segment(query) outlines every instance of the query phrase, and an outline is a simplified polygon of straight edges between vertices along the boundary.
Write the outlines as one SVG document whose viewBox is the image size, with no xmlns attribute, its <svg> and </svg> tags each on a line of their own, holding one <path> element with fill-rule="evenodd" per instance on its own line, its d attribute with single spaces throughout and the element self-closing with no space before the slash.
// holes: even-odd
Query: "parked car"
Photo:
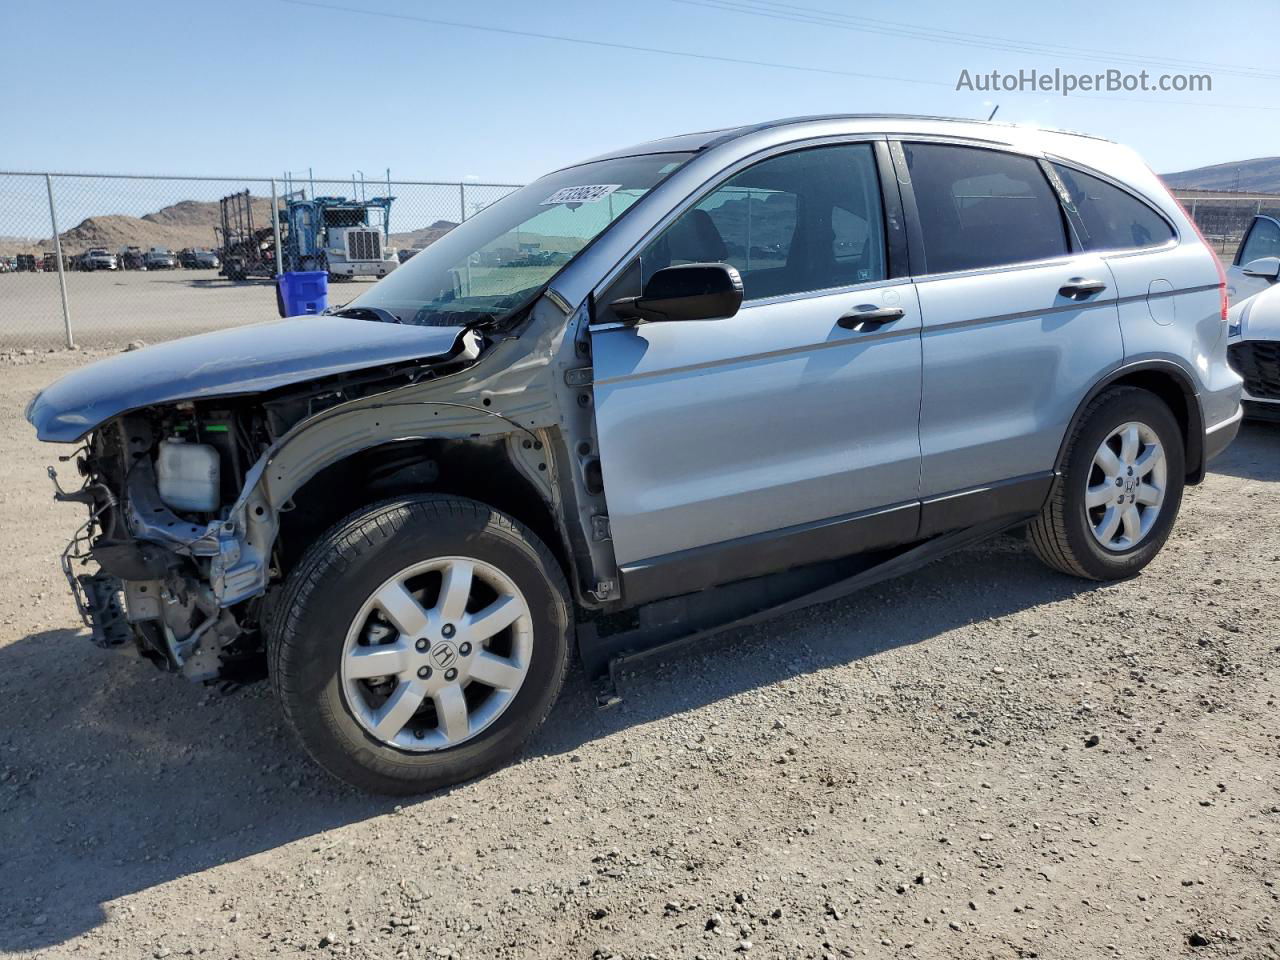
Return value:
<svg viewBox="0 0 1280 960">
<path fill-rule="evenodd" d="M 205 249 L 188 249 L 180 252 L 178 260 L 181 266 L 188 269 L 216 269 L 220 267 L 220 261 L 218 257 L 213 251 Z"/>
<path fill-rule="evenodd" d="M 41 269 L 45 272 L 57 272 L 59 266 L 57 253 L 51 252 L 46 252 L 41 259 Z"/>
<path fill-rule="evenodd" d="M 1259 215 L 1254 217 L 1247 232 L 1234 257 L 1232 266 L 1227 270 L 1229 300 L 1234 304 L 1266 289 L 1277 281 L 1277 269 L 1280 265 L 1280 219 L 1269 215 Z"/>
<path fill-rule="evenodd" d="M 144 263 L 147 270 L 174 269 L 179 265 L 176 257 L 168 250 L 152 248 L 144 256 Z"/>
<path fill-rule="evenodd" d="M 112 270 L 118 269 L 118 262 L 116 257 L 104 248 L 91 248 L 80 255 L 77 261 L 79 269 L 83 271 Z"/>
<path fill-rule="evenodd" d="M 79 464 L 86 486 L 59 497 L 88 505 L 92 520 L 65 555 L 98 571 L 68 578 L 98 644 L 131 644 L 164 668 L 207 681 L 264 657 L 289 727 L 323 768 L 370 791 L 413 793 L 477 776 L 510 757 L 547 715 L 575 652 L 607 698 L 610 668 L 632 653 L 839 596 L 1005 530 L 1026 525 L 1034 553 L 1055 571 L 1099 581 L 1134 576 L 1157 555 L 1173 527 L 1183 492 L 1237 433 L 1242 381 L 1228 366 L 1224 272 L 1177 203 L 1133 151 L 1096 138 L 979 122 L 857 115 L 782 121 L 644 143 L 550 173 L 471 217 L 336 313 L 224 330 L 121 354 L 69 374 L 36 396 L 26 413 L 43 440 L 87 445 Z M 556 237 L 569 262 L 529 256 L 527 266 L 504 266 L 531 236 Z"/>
<path fill-rule="evenodd" d="M 1243 403 L 1245 416 L 1258 419 L 1280 420 L 1280 286 L 1273 277 L 1271 286 L 1259 293 L 1232 306 L 1229 315 L 1229 337 L 1228 356 L 1230 364 L 1244 378 Z"/>
<path fill-rule="evenodd" d="M 36 256 L 32 254 L 19 254 L 14 258 L 15 262 L 14 269 L 18 272 L 39 272 L 40 268 L 40 263 Z"/>
<path fill-rule="evenodd" d="M 127 246 L 122 248 L 118 256 L 118 261 L 121 269 L 128 270 L 146 270 L 145 256 L 144 252 L 137 246 Z"/>
</svg>

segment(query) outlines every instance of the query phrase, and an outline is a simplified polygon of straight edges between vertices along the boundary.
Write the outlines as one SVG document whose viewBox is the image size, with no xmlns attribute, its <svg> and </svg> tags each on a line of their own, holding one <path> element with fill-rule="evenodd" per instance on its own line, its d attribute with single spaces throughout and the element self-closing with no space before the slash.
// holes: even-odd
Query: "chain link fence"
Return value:
<svg viewBox="0 0 1280 960">
<path fill-rule="evenodd" d="M 0 172 L 0 352 L 86 347 L 119 347 L 135 340 L 151 342 L 277 317 L 273 274 L 277 268 L 333 270 L 330 302 L 351 300 L 364 286 L 519 185 L 347 179 L 232 177 L 161 177 Z M 355 278 L 341 275 L 354 262 Z"/>
<path fill-rule="evenodd" d="M 1179 190 L 1174 193 L 1210 243 L 1228 263 L 1232 260 L 1254 217 L 1258 215 L 1267 215 L 1280 218 L 1280 194 L 1240 194 L 1232 192 L 1203 190 Z"/>
<path fill-rule="evenodd" d="M 451 182 L 245 177 L 167 177 L 0 172 L 0 352 L 86 347 L 118 347 L 135 340 L 150 342 L 277 317 L 273 275 L 276 269 L 331 269 L 330 302 L 341 303 L 351 299 L 382 270 L 389 270 L 519 185 Z M 1213 246 L 1229 261 L 1255 214 L 1280 215 L 1280 196 L 1184 190 L 1174 192 Z M 362 252 L 381 266 L 345 281 L 339 263 L 319 259 L 314 240 L 316 222 L 326 220 L 345 227 L 362 227 L 379 234 Z"/>
</svg>

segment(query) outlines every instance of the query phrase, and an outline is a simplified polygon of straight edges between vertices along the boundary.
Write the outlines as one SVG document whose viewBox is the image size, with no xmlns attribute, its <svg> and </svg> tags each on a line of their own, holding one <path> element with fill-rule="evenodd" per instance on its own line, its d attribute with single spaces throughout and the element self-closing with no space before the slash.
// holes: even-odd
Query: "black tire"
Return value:
<svg viewBox="0 0 1280 960">
<path fill-rule="evenodd" d="M 546 718 L 560 691 L 570 653 L 571 609 L 567 584 L 555 557 L 530 531 L 511 518 L 479 502 L 453 496 L 426 495 L 381 503 L 346 518 L 314 543 L 287 580 L 268 637 L 269 672 L 286 721 L 310 756 L 332 775 L 366 791 L 396 796 L 421 793 L 475 778 L 508 761 Z M 533 644 L 528 673 L 505 711 L 473 738 L 435 752 L 408 752 L 374 738 L 353 716 L 344 698 L 339 667 L 348 628 L 367 598 L 391 576 L 424 559 L 461 555 L 496 566 L 517 585 L 526 598 L 533 627 Z"/>
<path fill-rule="evenodd" d="M 1039 559 L 1051 568 L 1073 576 L 1096 580 L 1117 580 L 1137 575 L 1158 553 L 1170 534 L 1179 508 L 1185 483 L 1185 453 L 1182 431 L 1169 408 L 1158 396 L 1139 388 L 1126 386 L 1106 390 L 1091 402 L 1084 411 L 1067 442 L 1062 470 L 1041 513 L 1028 527 L 1028 538 Z M 1167 460 L 1166 492 L 1155 521 L 1145 536 L 1126 550 L 1112 550 L 1103 546 L 1093 534 L 1085 505 L 1085 495 L 1095 452 L 1112 431 L 1130 420 L 1147 424 L 1157 435 Z"/>
</svg>

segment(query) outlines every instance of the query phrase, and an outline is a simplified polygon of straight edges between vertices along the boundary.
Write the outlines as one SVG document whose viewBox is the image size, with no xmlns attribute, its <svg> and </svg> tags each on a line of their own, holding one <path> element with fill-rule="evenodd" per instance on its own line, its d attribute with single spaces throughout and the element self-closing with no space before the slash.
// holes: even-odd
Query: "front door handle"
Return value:
<svg viewBox="0 0 1280 960">
<path fill-rule="evenodd" d="M 895 307 L 888 307 L 878 308 L 872 305 L 860 305 L 839 317 L 836 324 L 842 328 L 853 330 L 857 332 L 869 332 L 875 330 L 884 325 L 902 318 L 904 314 L 904 309 Z"/>
<path fill-rule="evenodd" d="M 1073 300 L 1082 300 L 1107 289 L 1106 284 L 1100 280 L 1086 279 L 1079 276 L 1068 280 L 1058 291 L 1060 295 Z"/>
</svg>

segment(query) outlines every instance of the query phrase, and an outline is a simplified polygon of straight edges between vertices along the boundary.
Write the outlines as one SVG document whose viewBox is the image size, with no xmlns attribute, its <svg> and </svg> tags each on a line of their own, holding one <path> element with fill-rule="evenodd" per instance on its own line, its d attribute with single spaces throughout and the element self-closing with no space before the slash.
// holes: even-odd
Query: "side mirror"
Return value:
<svg viewBox="0 0 1280 960">
<path fill-rule="evenodd" d="M 734 267 L 723 263 L 695 263 L 665 268 L 654 273 L 645 286 L 641 296 L 624 298 L 612 302 L 610 306 L 615 314 L 624 320 L 671 321 L 723 319 L 736 314 L 743 300 L 743 284 L 739 273 Z"/>
<path fill-rule="evenodd" d="M 1271 256 L 1259 258 L 1251 261 L 1243 266 L 1242 273 L 1247 276 L 1264 278 L 1271 282 L 1275 282 L 1280 276 L 1280 257 Z"/>
</svg>

